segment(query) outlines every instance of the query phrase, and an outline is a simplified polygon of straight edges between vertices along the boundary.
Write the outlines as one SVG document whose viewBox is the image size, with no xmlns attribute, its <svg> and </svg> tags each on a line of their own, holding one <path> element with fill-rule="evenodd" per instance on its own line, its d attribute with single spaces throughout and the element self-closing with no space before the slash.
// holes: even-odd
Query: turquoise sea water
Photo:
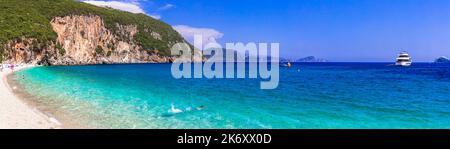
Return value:
<svg viewBox="0 0 450 149">
<path fill-rule="evenodd" d="M 259 87 L 260 79 L 174 79 L 170 72 L 170 64 L 144 64 L 38 67 L 18 72 L 13 76 L 25 89 L 25 91 L 37 97 L 37 101 L 57 111 L 62 111 L 71 119 L 84 125 L 97 128 L 450 128 L 450 64 L 442 64 L 417 63 L 405 68 L 392 66 L 388 63 L 297 63 L 291 68 L 280 68 L 280 84 L 276 90 L 261 90 Z M 172 106 L 185 112 L 175 114 L 168 111 Z M 205 108 L 197 110 L 201 105 Z"/>
</svg>

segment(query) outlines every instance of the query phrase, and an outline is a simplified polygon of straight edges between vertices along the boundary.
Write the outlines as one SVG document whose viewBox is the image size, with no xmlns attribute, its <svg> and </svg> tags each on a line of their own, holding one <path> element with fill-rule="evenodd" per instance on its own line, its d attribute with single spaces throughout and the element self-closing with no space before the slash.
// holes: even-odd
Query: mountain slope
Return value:
<svg viewBox="0 0 450 149">
<path fill-rule="evenodd" d="M 150 17 L 144 14 L 134 14 L 109 8 L 99 7 L 84 3 L 72 0 L 0 0 L 0 45 L 4 45 L 0 50 L 0 60 L 18 63 L 37 63 L 62 65 L 79 64 L 116 63 L 145 62 L 170 62 L 170 47 L 177 43 L 186 42 L 170 25 Z M 75 57 L 73 54 L 79 54 Z"/>
</svg>

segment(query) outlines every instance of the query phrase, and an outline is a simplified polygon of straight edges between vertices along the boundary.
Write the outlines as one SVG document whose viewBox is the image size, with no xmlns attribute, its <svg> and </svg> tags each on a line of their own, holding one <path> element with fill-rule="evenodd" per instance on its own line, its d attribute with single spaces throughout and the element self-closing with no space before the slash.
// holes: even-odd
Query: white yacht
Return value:
<svg viewBox="0 0 450 149">
<path fill-rule="evenodd" d="M 397 58 L 396 61 L 396 65 L 399 66 L 410 66 L 412 62 L 411 59 L 412 58 L 408 55 L 409 54 L 405 52 L 401 52 Z"/>
</svg>

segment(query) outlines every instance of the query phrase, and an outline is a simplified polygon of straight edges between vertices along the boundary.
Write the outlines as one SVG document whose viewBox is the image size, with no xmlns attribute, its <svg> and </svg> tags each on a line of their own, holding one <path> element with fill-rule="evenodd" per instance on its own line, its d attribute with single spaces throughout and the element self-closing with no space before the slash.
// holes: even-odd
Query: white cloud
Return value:
<svg viewBox="0 0 450 149">
<path fill-rule="evenodd" d="M 173 8 L 174 7 L 176 6 L 172 4 L 167 4 L 163 6 L 158 9 L 160 11 L 161 11 Z"/>
<path fill-rule="evenodd" d="M 146 14 L 156 19 L 160 19 L 162 17 L 159 15 L 152 15 L 148 14 L 142 9 L 137 1 L 123 1 L 125 2 L 119 1 L 100 1 L 92 0 L 89 0 L 85 1 L 81 1 L 83 2 L 98 6 L 105 7 L 109 7 L 133 13 L 139 13 Z"/>
<path fill-rule="evenodd" d="M 110 7 L 112 8 L 121 10 L 126 11 L 133 13 L 144 13 L 145 15 L 145 11 L 141 8 L 135 3 L 129 3 L 117 1 L 96 1 L 91 0 L 87 1 L 83 1 L 83 2 L 98 6 L 106 7 Z"/>
<path fill-rule="evenodd" d="M 177 31 L 187 40 L 191 43 L 193 43 L 194 37 L 196 35 L 202 35 L 203 37 L 203 43 L 204 45 L 210 43 L 216 43 L 217 39 L 218 39 L 222 38 L 224 34 L 214 29 L 208 28 L 198 28 L 192 27 L 185 25 L 177 25 L 172 27 Z"/>
</svg>

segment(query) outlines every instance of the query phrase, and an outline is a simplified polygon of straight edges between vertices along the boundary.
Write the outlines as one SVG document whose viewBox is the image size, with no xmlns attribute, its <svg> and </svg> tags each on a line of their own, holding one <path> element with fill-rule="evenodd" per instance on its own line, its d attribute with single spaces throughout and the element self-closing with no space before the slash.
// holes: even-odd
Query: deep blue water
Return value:
<svg viewBox="0 0 450 149">
<path fill-rule="evenodd" d="M 37 67 L 15 73 L 15 79 L 24 86 L 25 90 L 36 97 L 39 102 L 57 111 L 62 111 L 67 117 L 84 125 L 97 128 L 450 128 L 450 64 L 415 63 L 410 67 L 396 67 L 386 63 L 297 63 L 291 68 L 280 67 L 280 82 L 278 88 L 273 90 L 261 90 L 259 87 L 260 79 L 174 79 L 170 72 L 171 64 L 144 64 Z M 176 114 L 169 112 L 172 104 L 184 112 Z M 204 106 L 200 111 L 195 108 Z"/>
</svg>

